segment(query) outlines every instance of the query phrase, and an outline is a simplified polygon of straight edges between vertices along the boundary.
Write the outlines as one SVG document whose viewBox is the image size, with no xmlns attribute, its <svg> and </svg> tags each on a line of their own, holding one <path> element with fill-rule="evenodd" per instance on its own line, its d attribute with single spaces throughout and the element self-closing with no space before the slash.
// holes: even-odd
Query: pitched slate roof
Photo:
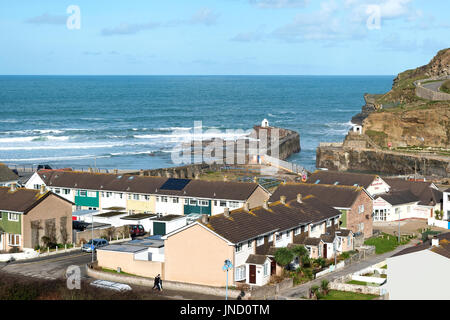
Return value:
<svg viewBox="0 0 450 320">
<path fill-rule="evenodd" d="M 47 192 L 41 196 L 40 190 L 38 190 L 19 188 L 15 191 L 11 192 L 9 187 L 0 187 L 0 211 L 10 211 L 23 213 L 25 214 L 32 209 L 42 201 L 51 195 L 57 196 L 58 198 L 62 199 L 67 202 L 71 203 L 71 202 L 51 192 Z"/>
<path fill-rule="evenodd" d="M 171 179 L 173 182 L 179 180 L 183 182 L 183 188 L 179 190 L 160 189 L 170 178 L 148 176 L 96 173 L 71 171 L 51 170 L 41 170 L 38 173 L 48 187 L 74 188 L 79 189 L 98 190 L 147 194 L 154 194 L 218 199 L 233 200 L 247 200 L 258 187 L 257 183 L 213 181 L 182 179 Z"/>
<path fill-rule="evenodd" d="M 206 226 L 224 238 L 233 243 L 237 243 L 249 240 L 268 233 L 287 230 L 295 228 L 299 226 L 308 224 L 314 221 L 320 221 L 327 218 L 335 217 L 341 214 L 338 210 L 324 204 L 314 197 L 311 196 L 304 199 L 302 204 L 291 201 L 291 202 L 284 204 L 280 202 L 276 202 L 269 205 L 268 209 L 264 209 L 262 206 L 254 208 L 247 212 L 242 208 L 231 211 L 229 218 L 222 214 L 211 216 Z"/>
<path fill-rule="evenodd" d="M 287 200 L 296 199 L 298 193 L 304 197 L 311 194 L 329 206 L 341 208 L 347 208 L 351 207 L 360 194 L 364 191 L 363 187 L 326 185 L 303 183 L 286 183 L 278 186 L 278 187 L 272 195 L 269 200 L 271 202 L 280 200 L 280 196 L 286 196 Z"/>
<path fill-rule="evenodd" d="M 268 257 L 264 255 L 250 254 L 247 259 L 246 262 L 248 264 L 252 264 L 263 265 L 265 262 L 267 258 Z"/>
<path fill-rule="evenodd" d="M 326 243 L 333 243 L 336 236 L 334 235 L 336 234 L 322 234 L 320 237 L 321 240 Z"/>
<path fill-rule="evenodd" d="M 391 186 L 391 191 L 401 191 L 408 190 L 418 198 L 420 205 L 429 205 L 434 206 L 434 205 L 442 202 L 443 194 L 442 192 L 433 188 L 431 182 L 417 181 L 413 181 L 397 178 L 384 178 L 385 182 Z"/>
<path fill-rule="evenodd" d="M 439 239 L 439 246 L 433 247 L 430 239 L 418 245 L 412 247 L 406 248 L 395 254 L 391 257 L 395 257 L 407 254 L 421 251 L 429 249 L 434 252 L 450 259 L 450 232 L 442 233 L 433 237 Z"/>
<path fill-rule="evenodd" d="M 383 199 L 392 205 L 406 204 L 407 203 L 418 202 L 420 199 L 411 192 L 408 190 L 403 190 L 399 191 L 395 191 L 383 194 L 378 195 L 376 198 L 381 198 Z"/>
<path fill-rule="evenodd" d="M 19 180 L 19 176 L 17 175 L 10 169 L 5 164 L 1 163 L 0 164 L 0 182 L 4 182 L 17 181 Z"/>
<path fill-rule="evenodd" d="M 306 245 L 313 246 L 318 246 L 322 240 L 320 239 L 322 238 L 317 238 L 307 237 L 307 239 L 306 237 L 302 243 Z"/>
<path fill-rule="evenodd" d="M 313 184 L 328 184 L 333 185 L 337 183 L 337 185 L 355 186 L 361 186 L 367 189 L 370 185 L 378 176 L 374 174 L 367 174 L 346 172 L 317 170 L 311 174 L 306 182 Z"/>
<path fill-rule="evenodd" d="M 351 233 L 352 233 L 352 231 L 348 229 L 338 229 L 340 230 L 336 230 L 336 234 L 337 236 L 346 237 Z"/>
</svg>

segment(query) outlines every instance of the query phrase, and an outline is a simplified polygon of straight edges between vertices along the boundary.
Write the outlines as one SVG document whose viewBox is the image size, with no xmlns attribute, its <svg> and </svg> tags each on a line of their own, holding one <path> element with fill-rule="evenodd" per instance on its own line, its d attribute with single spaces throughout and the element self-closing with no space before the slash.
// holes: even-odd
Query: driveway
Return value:
<svg viewBox="0 0 450 320">
<path fill-rule="evenodd" d="M 338 271 L 327 274 L 314 280 L 298 286 L 284 290 L 281 290 L 277 298 L 281 300 L 287 299 L 287 300 L 305 297 L 308 297 L 308 293 L 310 288 L 315 285 L 320 286 L 321 281 L 325 279 L 330 282 L 336 279 L 363 269 L 375 264 L 383 261 L 387 258 L 404 249 L 413 246 L 419 242 L 416 240 L 412 240 L 409 244 L 397 247 L 395 250 L 380 255 L 376 255 L 369 258 L 358 263 L 353 264 L 349 265 Z"/>
</svg>

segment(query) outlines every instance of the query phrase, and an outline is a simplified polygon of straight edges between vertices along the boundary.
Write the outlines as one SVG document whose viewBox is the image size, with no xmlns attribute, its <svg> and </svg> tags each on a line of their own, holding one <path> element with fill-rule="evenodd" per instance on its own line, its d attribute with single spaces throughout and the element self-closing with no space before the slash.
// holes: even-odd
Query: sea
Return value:
<svg viewBox="0 0 450 320">
<path fill-rule="evenodd" d="M 0 162 L 12 165 L 26 166 L 47 164 L 55 168 L 85 168 L 89 167 L 131 170 L 171 167 L 180 164 L 172 157 L 181 142 L 191 140 L 193 135 L 201 131 L 204 138 L 219 137 L 226 139 L 234 139 L 246 134 L 255 125 L 267 118 L 269 125 L 295 130 L 300 133 L 301 152 L 291 156 L 288 160 L 303 166 L 309 170 L 315 170 L 315 152 L 320 142 L 340 142 L 352 126 L 350 120 L 364 105 L 363 93 L 383 93 L 391 88 L 394 76 L 0 76 Z"/>
</svg>

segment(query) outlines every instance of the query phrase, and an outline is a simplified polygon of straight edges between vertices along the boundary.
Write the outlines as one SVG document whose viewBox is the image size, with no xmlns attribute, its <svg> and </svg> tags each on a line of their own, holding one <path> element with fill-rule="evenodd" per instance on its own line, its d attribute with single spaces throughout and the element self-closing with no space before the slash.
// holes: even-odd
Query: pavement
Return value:
<svg viewBox="0 0 450 320">
<path fill-rule="evenodd" d="M 310 288 L 315 285 L 320 286 L 321 281 L 325 279 L 331 282 L 336 279 L 363 269 L 383 261 L 398 252 L 406 248 L 416 245 L 418 242 L 417 240 L 413 240 L 409 243 L 398 247 L 392 251 L 383 254 L 377 255 L 372 256 L 358 263 L 355 263 L 345 267 L 337 271 L 327 274 L 309 282 L 287 289 L 281 290 L 277 297 L 278 300 L 288 300 L 297 299 L 305 297 L 308 297 L 308 293 Z"/>
<path fill-rule="evenodd" d="M 441 81 L 425 83 L 422 84 L 423 87 L 429 89 L 433 91 L 440 92 L 439 87 L 440 89 L 441 85 L 446 81 L 444 80 L 442 81 Z"/>
</svg>

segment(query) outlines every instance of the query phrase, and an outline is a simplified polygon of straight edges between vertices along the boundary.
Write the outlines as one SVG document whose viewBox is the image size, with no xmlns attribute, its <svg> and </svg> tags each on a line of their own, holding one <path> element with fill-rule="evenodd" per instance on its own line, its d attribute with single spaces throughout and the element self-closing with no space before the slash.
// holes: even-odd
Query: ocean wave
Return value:
<svg viewBox="0 0 450 320">
<path fill-rule="evenodd" d="M 47 157 L 31 158 L 13 159 L 0 159 L 0 162 L 24 162 L 43 161 L 60 161 L 75 160 L 84 159 L 105 158 L 109 158 L 112 156 L 106 155 L 80 155 L 78 156 L 74 155 L 73 156 L 69 156 Z"/>
<path fill-rule="evenodd" d="M 105 144 L 72 144 L 70 143 L 66 144 L 54 145 L 24 146 L 0 147 L 0 151 L 8 151 L 29 150 L 54 150 L 77 149 L 86 149 L 109 148 L 120 147 L 145 146 L 149 146 L 156 145 L 156 143 L 142 142 L 134 142 L 132 143 L 124 141 L 124 142 L 111 143 Z"/>
<path fill-rule="evenodd" d="M 185 134 L 156 134 L 138 135 L 134 135 L 134 138 L 141 139 L 171 139 L 172 143 L 181 140 L 186 141 L 204 139 L 208 139 L 217 138 L 226 140 L 231 139 L 241 138 L 247 136 L 249 132 L 241 133 L 226 133 L 216 132 L 218 133 L 212 132 L 204 132 L 200 134 L 187 133 Z"/>
<path fill-rule="evenodd" d="M 29 136 L 27 137 L 20 137 L 4 138 L 0 138 L 0 142 L 5 143 L 22 142 L 43 141 L 47 141 L 51 140 L 58 141 L 65 141 L 69 139 L 69 137 L 65 136 Z"/>
</svg>

